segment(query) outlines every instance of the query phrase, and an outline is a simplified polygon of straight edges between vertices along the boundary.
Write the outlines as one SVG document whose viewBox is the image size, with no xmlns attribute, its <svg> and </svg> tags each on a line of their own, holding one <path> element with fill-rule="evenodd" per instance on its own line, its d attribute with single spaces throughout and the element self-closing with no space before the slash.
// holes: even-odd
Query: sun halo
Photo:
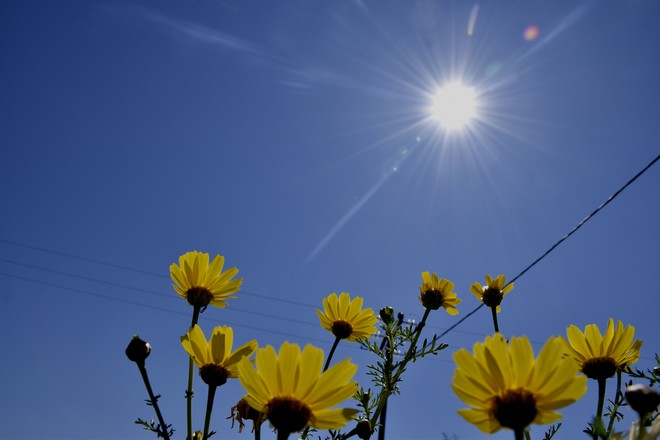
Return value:
<svg viewBox="0 0 660 440">
<path fill-rule="evenodd" d="M 452 82 L 438 88 L 432 98 L 431 116 L 447 131 L 453 131 L 460 130 L 467 126 L 471 120 L 477 116 L 477 96 L 474 88 L 465 85 L 460 82 Z"/>
</svg>

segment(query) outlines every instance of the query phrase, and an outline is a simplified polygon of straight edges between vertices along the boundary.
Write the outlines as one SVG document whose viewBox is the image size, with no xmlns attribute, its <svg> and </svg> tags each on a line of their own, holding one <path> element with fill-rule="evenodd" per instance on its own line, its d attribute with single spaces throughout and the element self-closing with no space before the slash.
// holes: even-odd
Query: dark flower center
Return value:
<svg viewBox="0 0 660 440">
<path fill-rule="evenodd" d="M 222 366 L 218 364 L 210 363 L 212 364 L 206 364 L 200 367 L 200 376 L 205 383 L 209 385 L 218 386 L 225 384 L 230 375 L 229 371 Z"/>
<path fill-rule="evenodd" d="M 582 372 L 589 378 L 598 380 L 601 379 L 606 379 L 613 376 L 616 372 L 617 366 L 614 360 L 609 357 L 599 357 L 590 359 L 584 362 L 582 368 Z"/>
<path fill-rule="evenodd" d="M 289 433 L 301 431 L 306 426 L 312 415 L 311 411 L 307 405 L 297 399 L 290 397 L 277 397 L 270 400 L 266 408 L 267 418 L 277 430 L 282 433 L 284 432 Z"/>
<path fill-rule="evenodd" d="M 186 293 L 186 298 L 189 304 L 196 307 L 202 308 L 208 306 L 213 298 L 212 292 L 208 289 L 204 287 L 193 287 L 188 289 Z"/>
<path fill-rule="evenodd" d="M 431 288 L 427 290 L 421 294 L 421 301 L 423 305 L 426 309 L 436 310 L 440 308 L 444 301 L 443 291 Z"/>
<path fill-rule="evenodd" d="M 521 430 L 533 422 L 537 414 L 536 403 L 533 394 L 524 389 L 516 389 L 506 391 L 503 396 L 498 396 L 494 398 L 492 409 L 492 414 L 501 426 L 515 430 Z"/>
<path fill-rule="evenodd" d="M 498 289 L 489 287 L 484 290 L 483 295 L 483 302 L 486 306 L 491 307 L 497 307 L 501 302 L 503 298 L 503 293 Z"/>
<path fill-rule="evenodd" d="M 353 329 L 350 323 L 343 320 L 333 321 L 332 328 L 332 332 L 337 338 L 344 339 L 349 337 L 352 333 Z"/>
</svg>

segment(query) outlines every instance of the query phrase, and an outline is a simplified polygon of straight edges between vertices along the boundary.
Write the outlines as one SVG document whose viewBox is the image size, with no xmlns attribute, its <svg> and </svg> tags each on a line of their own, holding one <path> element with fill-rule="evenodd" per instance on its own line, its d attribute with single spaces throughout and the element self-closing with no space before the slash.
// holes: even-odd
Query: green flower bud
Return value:
<svg viewBox="0 0 660 440">
<path fill-rule="evenodd" d="M 391 307 L 383 307 L 380 311 L 379 313 L 380 317 L 385 324 L 389 324 L 393 321 L 394 317 L 394 309 Z"/>
</svg>

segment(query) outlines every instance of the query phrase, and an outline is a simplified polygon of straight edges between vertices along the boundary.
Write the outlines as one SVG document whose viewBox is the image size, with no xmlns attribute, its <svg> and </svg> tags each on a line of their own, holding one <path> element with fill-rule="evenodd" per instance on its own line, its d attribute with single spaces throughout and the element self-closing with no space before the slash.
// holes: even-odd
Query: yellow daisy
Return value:
<svg viewBox="0 0 660 440">
<path fill-rule="evenodd" d="M 476 296 L 478 300 L 483 302 L 487 307 L 496 307 L 496 311 L 500 313 L 500 304 L 504 296 L 514 288 L 514 284 L 512 283 L 505 285 L 505 276 L 501 274 L 494 279 L 489 275 L 485 275 L 486 285 L 482 286 L 478 281 L 471 285 L 470 291 Z"/>
<path fill-rule="evenodd" d="M 338 296 L 334 292 L 323 300 L 324 313 L 319 309 L 316 310 L 321 326 L 330 332 L 338 338 L 350 341 L 354 341 L 358 338 L 367 339 L 377 331 L 375 324 L 378 319 L 371 308 L 362 309 L 363 302 L 363 298 L 357 296 L 352 301 L 348 293 L 343 292 Z"/>
<path fill-rule="evenodd" d="M 563 345 L 560 338 L 549 338 L 536 359 L 529 341 L 527 337 L 511 338 L 509 345 L 499 332 L 494 335 L 487 337 L 483 343 L 476 343 L 472 354 L 463 348 L 452 355 L 457 366 L 452 381 L 452 388 L 459 398 L 472 407 L 457 411 L 465 420 L 475 425 L 484 433 L 493 433 L 503 428 L 510 428 L 520 434 L 530 423 L 541 424 L 552 423 L 563 416 L 554 410 L 567 406 L 582 397 L 586 391 L 586 377 L 578 375 L 579 370 L 575 363 L 563 356 Z"/>
<path fill-rule="evenodd" d="M 584 333 L 573 324 L 567 330 L 568 341 L 562 339 L 565 345 L 566 353 L 577 362 L 582 372 L 588 377 L 594 379 L 606 379 L 614 375 L 616 371 L 637 362 L 642 344 L 641 340 L 633 341 L 635 330 L 633 326 L 624 327 L 620 320 L 614 328 L 614 320 L 610 318 L 604 336 L 595 324 L 586 325 Z"/>
<path fill-rule="evenodd" d="M 174 281 L 173 288 L 179 295 L 187 300 L 189 304 L 201 308 L 211 305 L 221 308 L 227 306 L 225 299 L 236 297 L 231 295 L 239 290 L 243 279 L 232 279 L 238 272 L 238 268 L 231 268 L 223 272 L 224 258 L 217 254 L 209 264 L 209 254 L 196 251 L 191 251 L 179 257 L 179 265 L 173 263 L 170 268 L 171 279 Z"/>
<path fill-rule="evenodd" d="M 252 340 L 232 352 L 233 338 L 233 331 L 231 327 L 223 326 L 215 327 L 209 342 L 206 338 L 199 325 L 194 325 L 188 333 L 181 337 L 181 342 L 184 348 L 199 368 L 201 378 L 206 384 L 219 386 L 225 383 L 227 379 L 239 377 L 237 364 L 244 358 L 250 357 L 258 348 L 257 340 Z"/>
<path fill-rule="evenodd" d="M 271 345 L 257 351 L 255 367 L 245 358 L 238 365 L 240 383 L 249 394 L 245 397 L 251 407 L 266 414 L 267 418 L 281 435 L 299 431 L 309 426 L 319 429 L 336 429 L 342 427 L 358 413 L 356 409 L 338 408 L 333 407 L 354 395 L 358 388 L 357 382 L 351 380 L 358 368 L 347 359 L 322 372 L 324 351 L 309 344 L 301 351 L 299 345 L 283 342 L 278 355 Z"/>
<path fill-rule="evenodd" d="M 421 294 L 419 298 L 425 308 L 432 310 L 436 310 L 442 307 L 451 315 L 456 315 L 459 311 L 454 307 L 461 302 L 461 301 L 453 291 L 454 285 L 452 282 L 443 278 L 439 279 L 436 273 L 422 272 L 423 283 L 420 287 Z"/>
</svg>

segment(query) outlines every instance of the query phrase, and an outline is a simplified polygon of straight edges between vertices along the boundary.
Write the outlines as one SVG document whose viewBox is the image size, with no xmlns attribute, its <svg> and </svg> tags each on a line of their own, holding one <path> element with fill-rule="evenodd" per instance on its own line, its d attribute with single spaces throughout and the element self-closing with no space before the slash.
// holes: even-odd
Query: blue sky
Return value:
<svg viewBox="0 0 660 440">
<path fill-rule="evenodd" d="M 345 291 L 362 297 L 375 311 L 388 304 L 418 320 L 423 312 L 417 298 L 422 271 L 432 271 L 455 282 L 462 315 L 478 306 L 468 287 L 486 274 L 515 276 L 658 154 L 660 3 L 650 0 L 612 2 L 280 1 L 5 1 L 0 4 L 0 121 L 2 207 L 0 242 L 0 326 L 5 342 L 0 384 L 3 413 L 0 438 L 151 439 L 132 420 L 152 417 L 137 370 L 122 352 L 135 332 L 155 348 L 147 365 L 167 421 L 183 436 L 187 360 L 178 339 L 190 323 L 190 309 L 172 290 L 167 267 L 190 249 L 222 254 L 245 280 L 240 296 L 224 309 L 207 310 L 199 322 L 208 334 L 214 325 L 232 324 L 238 344 L 254 338 L 261 344 L 312 343 L 328 351 L 333 339 L 320 328 L 314 310 L 328 293 Z M 504 335 L 529 335 L 537 351 L 549 336 L 563 334 L 569 325 L 606 324 L 609 316 L 635 326 L 644 343 L 639 367 L 652 367 L 654 353 L 659 352 L 656 291 L 660 172 L 655 165 L 583 228 L 519 280 L 504 304 L 499 323 Z M 464 406 L 451 392 L 452 352 L 481 340 L 492 331 L 488 310 L 481 310 L 444 338 L 450 347 L 438 356 L 415 364 L 389 407 L 387 439 L 437 439 L 444 433 L 467 439 L 481 436 L 454 412 Z M 463 131 L 448 133 L 429 116 L 429 104 L 436 87 L 456 79 L 474 87 L 479 97 L 478 114 Z M 576 438 L 597 406 L 593 384 L 584 400 L 564 411 L 565 425 L 556 438 Z M 241 438 L 224 418 L 242 393 L 237 382 L 220 389 L 213 412 L 218 438 Z M 366 364 L 375 359 L 349 343 L 340 345 L 336 358 L 350 357 L 360 365 L 358 380 L 367 387 Z M 459 319 L 438 311 L 430 316 L 428 334 L 441 332 Z M 205 391 L 198 385 L 196 420 L 201 429 Z M 539 29 L 536 39 L 523 38 L 530 25 Z M 468 36 L 471 12 L 476 19 Z M 535 438 L 546 428 L 533 427 Z M 510 431 L 493 438 L 512 438 Z"/>
</svg>

